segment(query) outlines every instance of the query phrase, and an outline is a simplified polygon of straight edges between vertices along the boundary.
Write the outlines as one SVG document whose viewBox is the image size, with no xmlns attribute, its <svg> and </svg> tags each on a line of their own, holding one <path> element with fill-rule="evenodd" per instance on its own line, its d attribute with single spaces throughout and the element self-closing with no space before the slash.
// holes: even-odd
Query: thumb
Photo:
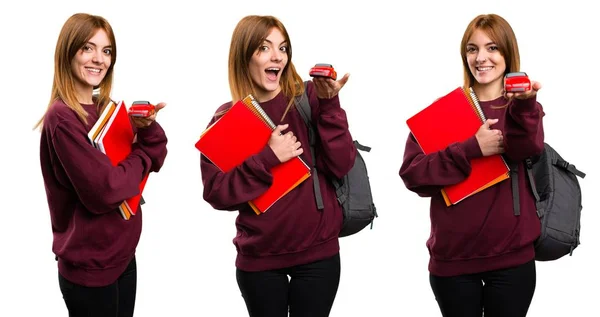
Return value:
<svg viewBox="0 0 600 317">
<path fill-rule="evenodd" d="M 345 85 L 349 78 L 350 74 L 346 73 L 340 80 L 337 81 L 340 83 L 341 87 L 343 87 Z"/>
<path fill-rule="evenodd" d="M 488 128 L 494 124 L 498 122 L 498 119 L 487 119 L 484 124 L 485 127 Z"/>
<path fill-rule="evenodd" d="M 155 106 L 155 111 L 157 112 L 165 107 L 166 107 L 167 104 L 164 102 L 160 102 L 156 105 Z"/>
<path fill-rule="evenodd" d="M 542 87 L 541 83 L 540 83 L 536 81 L 532 82 L 532 86 L 531 84 L 533 90 L 536 91 L 540 90 Z"/>
<path fill-rule="evenodd" d="M 274 129 L 273 133 L 274 135 L 278 135 L 282 134 L 282 131 L 288 128 L 289 124 L 282 124 L 284 125 L 279 125 Z"/>
</svg>

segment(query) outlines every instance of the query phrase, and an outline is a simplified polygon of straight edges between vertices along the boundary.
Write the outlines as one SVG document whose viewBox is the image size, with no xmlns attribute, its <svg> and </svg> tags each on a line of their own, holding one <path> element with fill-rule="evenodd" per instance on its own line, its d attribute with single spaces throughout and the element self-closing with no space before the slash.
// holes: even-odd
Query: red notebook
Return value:
<svg viewBox="0 0 600 317">
<path fill-rule="evenodd" d="M 485 118 L 476 98 L 470 91 L 459 87 L 445 96 L 440 98 L 429 106 L 410 118 L 406 122 L 411 132 L 426 155 L 444 149 L 451 143 L 464 141 L 474 135 L 484 122 Z M 455 204 L 472 195 L 499 182 L 509 178 L 509 169 L 501 154 L 492 156 L 482 157 L 471 160 L 472 171 L 468 177 L 460 183 L 446 187 L 442 190 L 442 194 L 448 206 Z"/>
<path fill-rule="evenodd" d="M 117 104 L 110 102 L 105 109 L 94 126 L 87 135 L 94 146 L 107 155 L 114 167 L 116 166 L 129 155 L 134 138 L 134 134 L 128 114 L 123 101 Z M 139 205 L 142 198 L 141 194 L 145 186 L 148 176 L 147 174 L 142 180 L 139 187 L 140 191 L 139 194 L 124 201 L 118 208 L 124 219 L 128 220 L 131 216 L 136 214 Z"/>
<path fill-rule="evenodd" d="M 247 158 L 260 152 L 266 145 L 275 126 L 257 102 L 251 95 L 235 103 L 226 113 L 203 132 L 195 146 L 202 154 L 222 171 L 227 172 L 243 163 Z M 278 200 L 310 176 L 310 168 L 300 157 L 296 157 L 272 168 L 273 183 L 264 193 L 249 203 L 256 214 L 264 213 Z"/>
</svg>

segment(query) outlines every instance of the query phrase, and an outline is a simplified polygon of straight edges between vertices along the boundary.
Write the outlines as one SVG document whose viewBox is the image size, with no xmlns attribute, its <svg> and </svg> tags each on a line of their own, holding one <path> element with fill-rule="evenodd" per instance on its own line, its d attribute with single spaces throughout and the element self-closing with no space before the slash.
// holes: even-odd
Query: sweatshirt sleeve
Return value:
<svg viewBox="0 0 600 317">
<path fill-rule="evenodd" d="M 481 150 L 474 135 L 472 137 L 462 142 L 457 142 L 449 145 L 446 149 L 425 155 L 414 137 L 410 133 L 406 143 L 403 161 L 400 169 L 399 174 L 405 185 L 408 189 L 423 197 L 430 197 L 440 192 L 444 186 L 452 185 L 458 183 L 466 178 L 470 174 L 471 170 L 470 160 L 482 156 Z"/>
<path fill-rule="evenodd" d="M 307 95 L 311 96 L 311 105 L 318 105 L 316 111 L 311 111 L 312 115 L 312 122 L 317 122 L 317 127 L 318 137 L 316 143 L 315 155 L 317 168 L 337 178 L 341 178 L 348 173 L 353 166 L 357 151 L 350 133 L 346 113 L 341 107 L 338 96 L 328 99 L 317 98 L 313 83 L 309 81 Z"/>
<path fill-rule="evenodd" d="M 542 106 L 536 100 L 536 96 L 528 99 L 518 99 L 514 98 L 506 112 L 505 127 L 505 142 L 506 156 L 514 161 L 521 161 L 528 157 L 540 155 L 544 147 L 544 141 L 543 118 L 544 114 Z"/>
<path fill-rule="evenodd" d="M 133 144 L 131 152 L 128 157 L 117 165 L 113 166 L 108 157 L 89 143 L 86 131 L 82 130 L 84 126 L 57 124 L 52 132 L 52 144 L 58 160 L 69 179 L 73 189 L 86 209 L 95 214 L 101 214 L 112 212 L 125 200 L 139 194 L 139 185 L 143 176 L 149 172 L 151 165 L 151 160 L 137 144 Z"/>
<path fill-rule="evenodd" d="M 152 165 L 150 169 L 151 172 L 157 172 L 161 169 L 167 154 L 167 138 L 165 133 L 159 123 L 155 121 L 150 126 L 143 128 L 137 130 L 137 142 L 139 146 L 148 156 L 152 160 Z"/>
<path fill-rule="evenodd" d="M 201 155 L 200 166 L 203 185 L 204 188 L 203 195 L 204 200 L 210 204 L 214 209 L 223 210 L 240 210 L 240 205 L 254 199 L 266 191 L 272 183 L 272 175 L 270 172 L 271 168 L 279 164 L 279 160 L 267 144 L 261 152 L 246 159 L 242 164 L 227 172 L 223 172 L 211 162 L 203 155 Z"/>
</svg>

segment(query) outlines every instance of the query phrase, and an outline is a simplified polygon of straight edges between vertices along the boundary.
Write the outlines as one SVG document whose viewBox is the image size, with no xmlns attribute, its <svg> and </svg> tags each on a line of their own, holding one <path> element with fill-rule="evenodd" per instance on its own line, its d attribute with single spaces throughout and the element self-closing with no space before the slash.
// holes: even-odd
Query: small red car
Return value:
<svg viewBox="0 0 600 317">
<path fill-rule="evenodd" d="M 318 63 L 313 67 L 310 70 L 309 75 L 313 77 L 329 77 L 333 79 L 334 80 L 336 80 L 337 76 L 336 72 L 331 64 Z"/>
<path fill-rule="evenodd" d="M 128 110 L 128 114 L 133 117 L 147 117 L 153 115 L 155 112 L 155 106 L 150 103 L 151 102 L 145 101 L 134 101 L 131 106 Z"/>
<path fill-rule="evenodd" d="M 524 72 L 512 72 L 514 73 L 509 73 L 505 75 L 504 82 L 504 88 L 505 92 L 522 92 L 527 91 L 531 89 L 531 83 L 526 73 Z"/>
</svg>

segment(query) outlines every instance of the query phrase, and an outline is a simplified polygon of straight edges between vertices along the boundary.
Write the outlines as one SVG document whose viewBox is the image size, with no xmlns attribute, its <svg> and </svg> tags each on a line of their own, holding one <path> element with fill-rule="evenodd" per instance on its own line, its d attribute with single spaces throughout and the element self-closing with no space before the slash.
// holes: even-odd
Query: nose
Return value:
<svg viewBox="0 0 600 317">
<path fill-rule="evenodd" d="M 271 60 L 275 62 L 281 62 L 283 59 L 283 53 L 279 50 L 272 50 Z"/>
<path fill-rule="evenodd" d="M 480 50 L 477 55 L 476 58 L 476 62 L 479 63 L 484 63 L 487 59 L 487 52 L 484 50 Z"/>
<path fill-rule="evenodd" d="M 96 50 L 93 55 L 92 58 L 92 62 L 97 63 L 102 63 L 103 59 L 103 52 L 100 50 Z"/>
</svg>

